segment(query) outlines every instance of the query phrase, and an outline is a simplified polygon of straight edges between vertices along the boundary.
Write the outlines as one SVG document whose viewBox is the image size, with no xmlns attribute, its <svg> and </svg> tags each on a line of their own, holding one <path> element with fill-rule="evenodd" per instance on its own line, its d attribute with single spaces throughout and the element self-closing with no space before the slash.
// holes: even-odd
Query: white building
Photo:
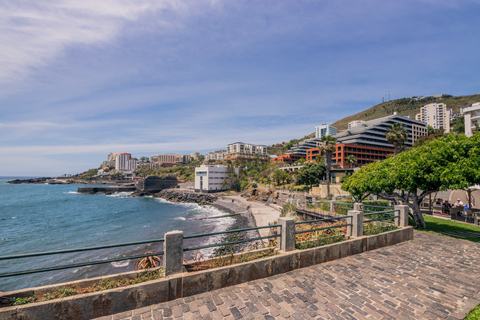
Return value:
<svg viewBox="0 0 480 320">
<path fill-rule="evenodd" d="M 205 193 L 227 190 L 231 187 L 225 181 L 228 177 L 228 166 L 222 165 L 203 165 L 195 168 L 195 192 L 203 192 Z M 239 168 L 235 168 L 234 170 L 237 175 L 239 172 Z"/>
<path fill-rule="evenodd" d="M 255 158 L 254 156 L 257 155 L 260 160 L 270 160 L 267 151 L 267 146 L 263 145 L 258 145 L 240 142 L 236 142 L 227 145 L 227 160 L 251 160 Z"/>
<path fill-rule="evenodd" d="M 352 129 L 352 128 L 357 126 L 363 123 L 365 123 L 365 121 L 361 120 L 355 120 L 348 123 L 348 129 Z"/>
<path fill-rule="evenodd" d="M 475 127 L 475 124 L 480 126 L 480 102 L 472 104 L 473 105 L 469 107 L 464 109 L 463 111 L 465 127 L 465 135 L 468 137 L 472 136 L 473 132 L 473 128 Z"/>
<path fill-rule="evenodd" d="M 220 161 L 226 158 L 227 154 L 226 150 L 221 150 L 217 151 L 212 151 L 204 155 L 204 161 L 208 162 L 209 160 Z"/>
<path fill-rule="evenodd" d="M 134 172 L 137 169 L 138 165 L 138 161 L 136 160 L 132 160 L 131 158 L 131 154 L 127 153 L 120 153 L 122 154 L 117 154 L 115 158 L 115 169 L 119 172 L 123 174 L 130 174 Z"/>
<path fill-rule="evenodd" d="M 191 153 L 190 157 L 196 159 L 200 156 L 200 152 L 195 152 Z"/>
<path fill-rule="evenodd" d="M 449 112 L 447 112 L 445 103 L 432 103 L 427 105 L 426 105 L 420 109 L 420 113 L 416 115 L 416 120 L 424 122 L 429 126 L 433 127 L 434 129 L 438 129 L 443 128 L 446 134 L 450 131 L 450 116 Z"/>
<path fill-rule="evenodd" d="M 338 131 L 337 128 L 331 126 L 325 123 L 321 125 L 316 127 L 315 128 L 315 138 L 320 139 L 324 136 L 331 135 L 329 136 L 334 136 L 336 135 Z"/>
</svg>

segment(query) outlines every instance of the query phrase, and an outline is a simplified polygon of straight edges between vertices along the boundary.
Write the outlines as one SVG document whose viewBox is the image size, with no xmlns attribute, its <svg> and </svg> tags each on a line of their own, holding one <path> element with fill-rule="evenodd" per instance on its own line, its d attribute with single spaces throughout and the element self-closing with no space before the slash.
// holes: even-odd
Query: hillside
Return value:
<svg viewBox="0 0 480 320">
<path fill-rule="evenodd" d="M 480 94 L 454 97 L 446 95 L 445 97 L 439 98 L 433 98 L 420 101 L 415 101 L 411 98 L 403 98 L 382 103 L 374 106 L 368 109 L 348 117 L 339 120 L 331 125 L 340 130 L 346 130 L 349 122 L 355 120 L 362 120 L 366 121 L 390 115 L 395 111 L 400 115 L 410 115 L 413 119 L 418 112 L 419 114 L 419 109 L 423 106 L 430 103 L 445 103 L 448 108 L 452 108 L 454 113 L 459 113 L 459 108 L 470 105 L 476 102 L 480 102 Z"/>
</svg>

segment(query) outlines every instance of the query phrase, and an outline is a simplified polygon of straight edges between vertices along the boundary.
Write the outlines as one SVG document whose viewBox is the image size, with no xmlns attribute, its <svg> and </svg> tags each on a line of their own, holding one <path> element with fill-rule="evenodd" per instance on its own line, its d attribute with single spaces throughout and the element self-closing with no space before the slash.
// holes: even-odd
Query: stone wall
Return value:
<svg viewBox="0 0 480 320">
<path fill-rule="evenodd" d="M 178 185 L 178 179 L 170 177 L 165 178 L 155 177 L 146 177 L 148 178 L 138 180 L 137 185 L 137 192 L 144 193 L 156 193 L 161 191 L 165 189 L 174 188 Z"/>
</svg>

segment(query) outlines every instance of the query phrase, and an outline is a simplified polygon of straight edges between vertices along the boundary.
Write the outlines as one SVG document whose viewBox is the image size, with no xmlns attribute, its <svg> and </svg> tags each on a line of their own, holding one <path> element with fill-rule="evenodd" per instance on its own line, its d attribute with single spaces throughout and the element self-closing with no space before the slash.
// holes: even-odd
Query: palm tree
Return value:
<svg viewBox="0 0 480 320">
<path fill-rule="evenodd" d="M 357 163 L 358 160 L 356 156 L 351 154 L 352 155 L 347 156 L 346 161 L 348 163 L 350 163 L 350 165 L 354 165 L 352 164 Z"/>
<path fill-rule="evenodd" d="M 333 151 L 334 153 L 336 149 L 336 138 L 332 136 L 328 135 L 324 136 L 322 136 L 322 146 L 321 144 L 320 149 L 324 154 L 324 158 L 326 170 L 327 193 L 327 197 L 331 196 L 330 195 L 330 170 Z"/>
<path fill-rule="evenodd" d="M 408 132 L 401 123 L 395 123 L 389 127 L 387 132 L 385 135 L 386 138 L 389 143 L 393 144 L 394 148 L 394 155 L 398 154 L 400 149 L 408 138 Z"/>
</svg>

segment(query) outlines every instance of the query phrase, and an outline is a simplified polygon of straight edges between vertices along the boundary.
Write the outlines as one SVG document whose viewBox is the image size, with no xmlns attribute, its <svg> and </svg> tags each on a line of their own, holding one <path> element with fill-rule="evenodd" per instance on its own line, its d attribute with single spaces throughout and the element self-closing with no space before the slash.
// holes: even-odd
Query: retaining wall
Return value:
<svg viewBox="0 0 480 320">
<path fill-rule="evenodd" d="M 161 279 L 125 287 L 42 302 L 0 309 L 0 320 L 9 319 L 27 320 L 34 319 L 58 319 L 79 320 L 105 316 L 158 303 L 189 296 L 283 273 L 297 269 L 306 267 L 395 244 L 413 239 L 413 228 L 408 226 L 400 229 L 376 235 L 360 237 L 329 245 L 302 250 L 296 250 L 257 260 L 219 268 L 188 273 L 181 273 Z M 2 296 L 25 296 L 26 293 L 43 292 L 47 290 L 76 284 L 80 286 L 82 281 L 77 281 L 72 283 L 60 284 L 54 286 L 28 289 L 3 293 Z M 84 281 L 91 284 L 97 278 Z M 118 275 L 104 278 L 120 277 Z M 134 276 L 132 272 L 127 276 Z"/>
</svg>

